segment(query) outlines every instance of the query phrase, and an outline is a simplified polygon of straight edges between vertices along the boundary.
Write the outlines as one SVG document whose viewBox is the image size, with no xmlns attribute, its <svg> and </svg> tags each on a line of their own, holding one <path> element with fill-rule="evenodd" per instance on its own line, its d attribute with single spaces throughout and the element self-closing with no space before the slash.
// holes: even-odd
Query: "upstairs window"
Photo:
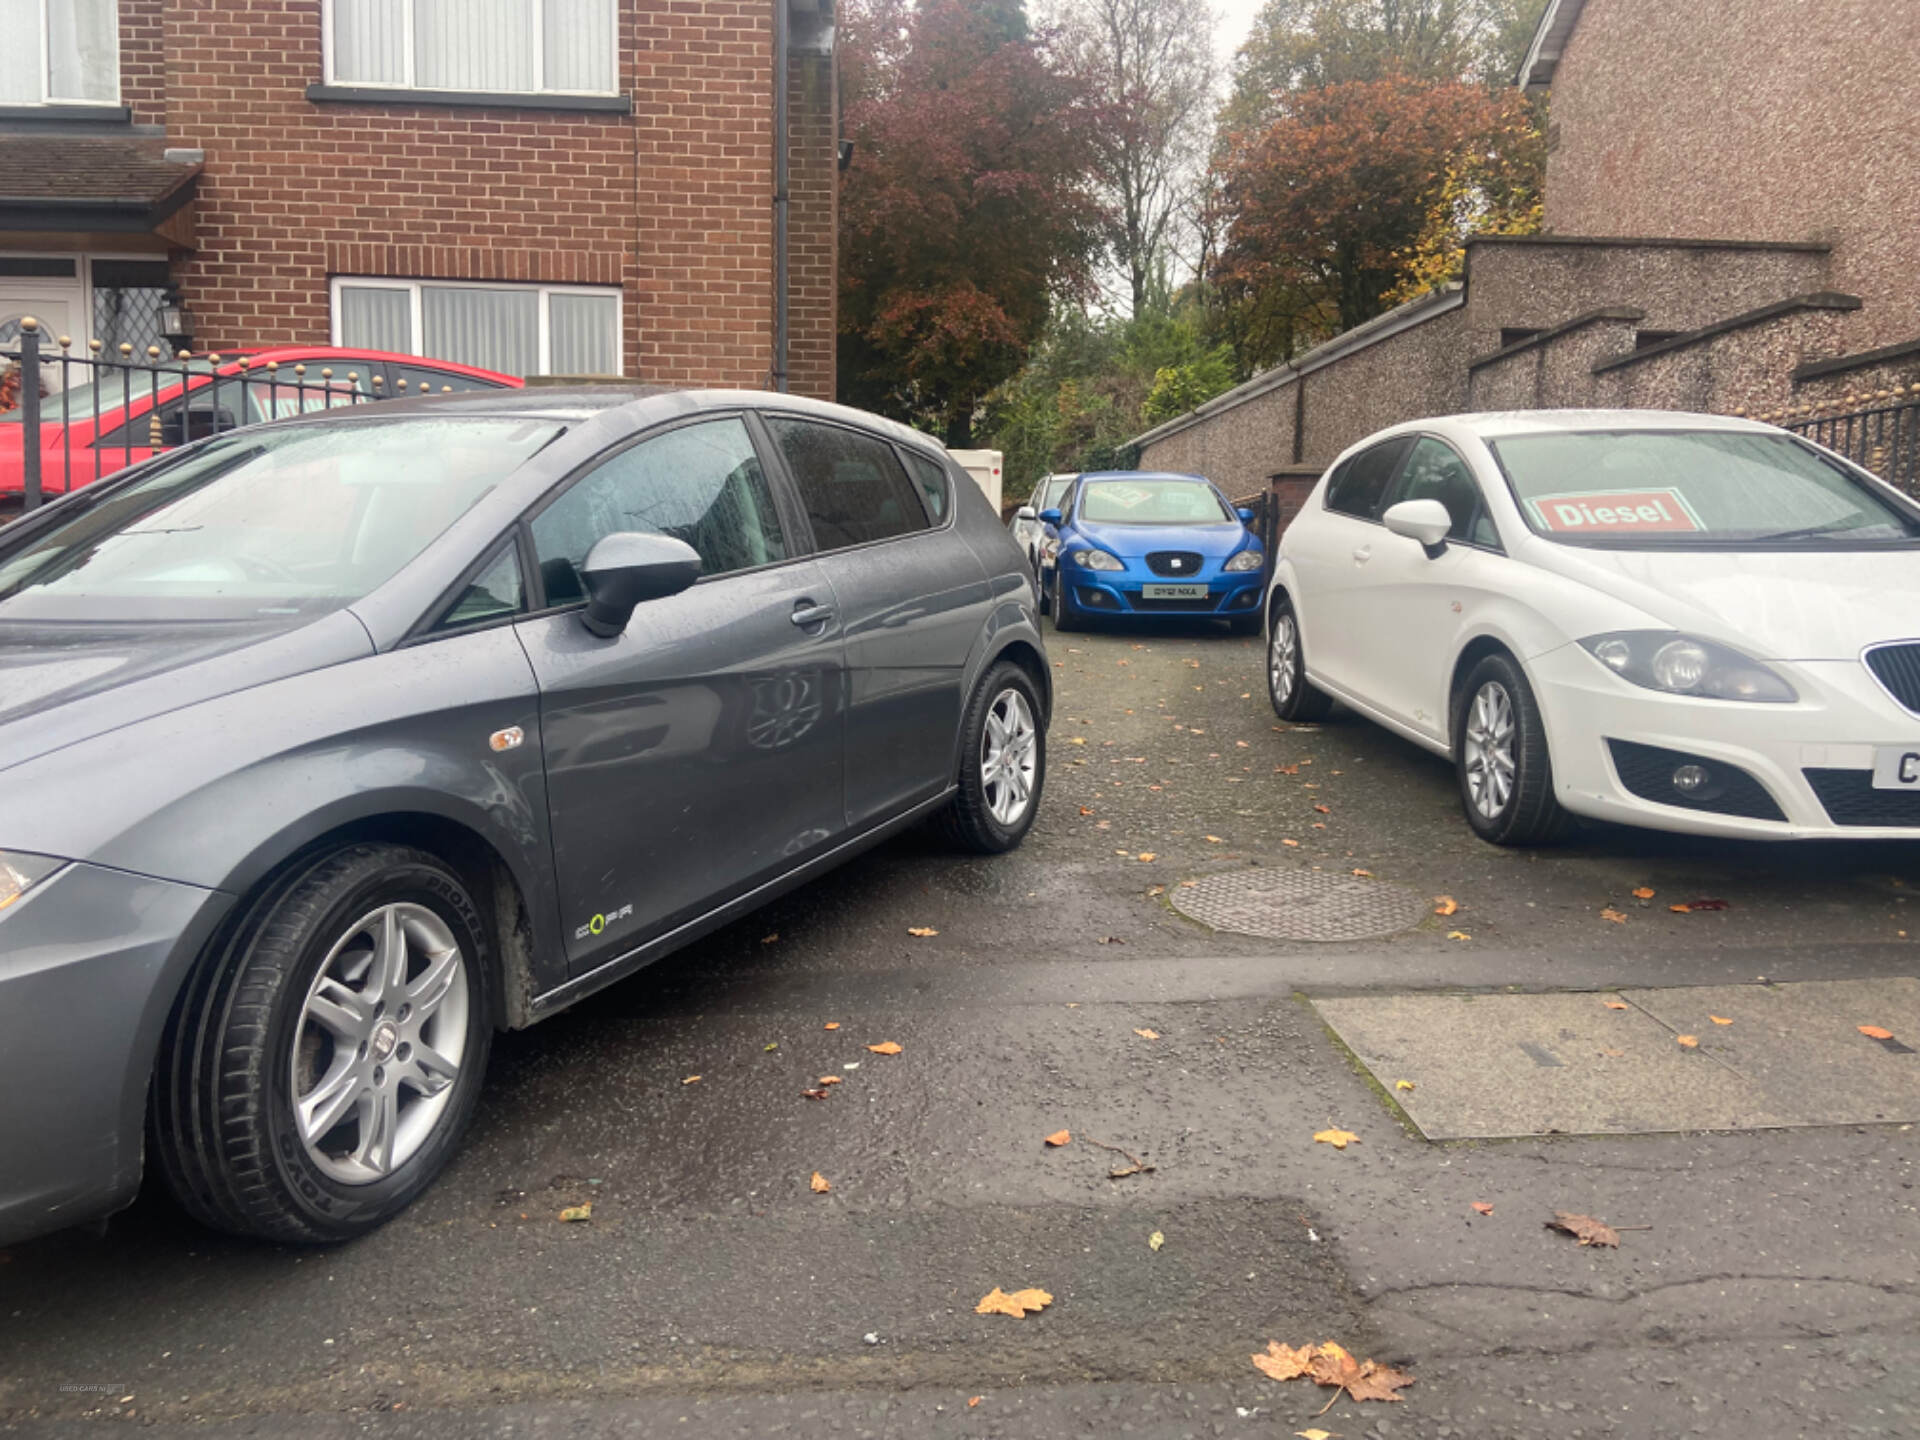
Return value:
<svg viewBox="0 0 1920 1440">
<path fill-rule="evenodd" d="M 119 104 L 118 0 L 0 0 L 0 105 Z"/>
<path fill-rule="evenodd" d="M 616 0 L 325 0 L 328 83 L 336 85 L 499 93 L 613 94 L 616 90 Z"/>
</svg>

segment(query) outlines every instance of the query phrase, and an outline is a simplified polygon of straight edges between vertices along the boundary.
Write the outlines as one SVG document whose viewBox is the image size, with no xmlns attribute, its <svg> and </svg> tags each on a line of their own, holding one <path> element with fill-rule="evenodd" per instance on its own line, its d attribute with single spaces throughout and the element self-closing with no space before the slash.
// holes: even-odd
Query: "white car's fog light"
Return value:
<svg viewBox="0 0 1920 1440">
<path fill-rule="evenodd" d="M 1788 682 L 1768 667 L 1731 648 L 1712 641 L 1668 631 L 1628 631 L 1586 637 L 1578 643 L 1611 671 L 1636 685 L 1673 694 L 1727 700 L 1779 703 L 1794 703 L 1799 697 Z"/>
<path fill-rule="evenodd" d="M 1705 767 L 1694 764 L 1685 764 L 1676 768 L 1671 777 L 1674 788 L 1684 794 L 1693 794 L 1703 789 L 1710 781 L 1710 773 Z"/>
</svg>

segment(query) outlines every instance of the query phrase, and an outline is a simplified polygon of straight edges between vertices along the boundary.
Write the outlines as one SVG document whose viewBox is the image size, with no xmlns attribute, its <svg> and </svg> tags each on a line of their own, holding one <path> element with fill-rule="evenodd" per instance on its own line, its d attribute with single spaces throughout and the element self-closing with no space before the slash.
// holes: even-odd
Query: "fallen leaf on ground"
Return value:
<svg viewBox="0 0 1920 1440">
<path fill-rule="evenodd" d="M 967 1404 L 968 1408 L 975 1408 L 980 1404 L 984 1397 L 979 1395 L 968 1398 Z"/>
<path fill-rule="evenodd" d="M 1416 1083 L 1405 1079 L 1401 1079 L 1395 1082 L 1395 1091 L 1412 1092 L 1416 1089 Z"/>
<path fill-rule="evenodd" d="M 778 1042 L 770 1042 L 763 1046 L 763 1053 L 770 1053 L 778 1050 Z"/>
<path fill-rule="evenodd" d="M 1454 941 L 1467 941 L 1471 939 L 1471 935 L 1463 931 L 1455 930 L 1448 933 L 1446 939 Z"/>
<path fill-rule="evenodd" d="M 810 1187 L 813 1192 L 819 1194 L 829 1193 L 832 1187 L 830 1183 L 821 1173 L 816 1171 L 811 1178 Z"/>
<path fill-rule="evenodd" d="M 1323 804 L 1316 804 L 1313 808 L 1318 814 L 1330 814 L 1330 808 Z"/>
<path fill-rule="evenodd" d="M 1294 839 L 1283 839 L 1281 843 L 1286 847 L 1293 848 L 1299 848 L 1301 842 Z"/>
<path fill-rule="evenodd" d="M 1053 1297 L 1046 1291 L 1035 1288 L 1024 1289 L 1008 1294 L 996 1286 L 975 1308 L 976 1314 L 1003 1314 L 1022 1319 L 1028 1312 L 1037 1312 L 1052 1303 Z"/>
<path fill-rule="evenodd" d="M 577 1222 L 590 1220 L 592 1212 L 592 1202 L 588 1201 L 576 1206 L 565 1208 L 559 1212 L 558 1219 L 563 1222 Z"/>
<path fill-rule="evenodd" d="M 1869 1025 L 1859 1025 L 1856 1030 L 1863 1035 L 1878 1040 L 1887 1040 L 1893 1038 L 1893 1032 L 1879 1026 Z"/>
<path fill-rule="evenodd" d="M 1209 834 L 1203 837 L 1207 843 L 1216 844 L 1224 843 L 1221 837 Z"/>
<path fill-rule="evenodd" d="M 1099 939 L 1098 943 L 1105 945 L 1124 945 L 1127 943 L 1124 938 L 1115 936 L 1107 936 Z"/>
<path fill-rule="evenodd" d="M 1089 807 L 1083 806 L 1079 808 L 1081 816 L 1090 816 L 1095 813 L 1093 809 Z"/>
<path fill-rule="evenodd" d="M 1157 1230 L 1148 1237 L 1148 1243 L 1151 1250 L 1157 1252 L 1165 1245 L 1165 1235 Z"/>
<path fill-rule="evenodd" d="M 1085 737 L 1069 737 L 1068 743 L 1074 745 L 1084 745 L 1087 743 Z"/>
<path fill-rule="evenodd" d="M 1373 872 L 1363 868 L 1354 868 L 1351 873 L 1356 877 L 1369 878 L 1373 878 Z"/>
<path fill-rule="evenodd" d="M 1160 1034 L 1156 1031 L 1150 1028 L 1135 1028 L 1133 1032 L 1138 1036 L 1144 1039 L 1151 1040 L 1156 1040 L 1161 1038 Z"/>
<path fill-rule="evenodd" d="M 834 1031 L 841 1028 L 840 1022 L 826 1022 L 823 1027 L 826 1031 Z"/>
<path fill-rule="evenodd" d="M 762 937 L 761 944 L 768 945 L 777 942 L 780 937 L 778 932 L 774 932 Z"/>
<path fill-rule="evenodd" d="M 907 933 L 912 936 L 922 938 L 937 936 L 939 932 L 935 927 L 909 927 Z"/>
<path fill-rule="evenodd" d="M 700 1082 L 703 1076 L 695 1074 L 684 1078 L 682 1082 L 683 1086 L 692 1085 Z"/>
<path fill-rule="evenodd" d="M 1149 898 L 1156 897 L 1165 893 L 1166 886 L 1157 884 L 1150 887 L 1147 893 Z"/>
<path fill-rule="evenodd" d="M 829 1074 L 819 1078 L 818 1084 L 823 1087 L 839 1084 L 843 1082 L 843 1077 Z"/>
<path fill-rule="evenodd" d="M 1457 901 L 1449 896 L 1435 897 L 1435 908 L 1433 913 L 1439 916 L 1446 917 L 1457 913 L 1460 907 Z"/>
<path fill-rule="evenodd" d="M 1632 893 L 1635 898 L 1643 900 L 1648 900 L 1655 897 L 1656 892 L 1653 888 L 1643 886 L 1635 889 Z"/>
<path fill-rule="evenodd" d="M 803 1098 L 819 1101 L 827 1098 L 829 1092 L 824 1088 L 814 1088 L 810 1089 L 804 1089 L 800 1092 Z"/>
<path fill-rule="evenodd" d="M 1317 1428 L 1313 1428 L 1294 1433 L 1298 1440 L 1335 1440 L 1340 1432 L 1330 1432 Z"/>
<path fill-rule="evenodd" d="M 1069 1144 L 1071 1140 L 1070 1130 L 1062 1129 L 1045 1137 L 1044 1142 L 1048 1147 L 1062 1147 Z"/>
<path fill-rule="evenodd" d="M 1730 1025 L 1734 1023 L 1731 1018 L 1712 1015 L 1707 1016 L 1711 1022 L 1717 1025 Z"/>
<path fill-rule="evenodd" d="M 1683 914 L 1690 913 L 1692 907 L 1683 903 L 1677 903 L 1669 906 L 1670 911 L 1674 913 Z"/>
<path fill-rule="evenodd" d="M 1315 1142 L 1326 1143 L 1337 1149 L 1344 1150 L 1349 1143 L 1357 1143 L 1360 1138 L 1356 1133 L 1337 1128 L 1329 1128 L 1316 1133 L 1313 1137 Z"/>
<path fill-rule="evenodd" d="M 1140 862 L 1153 862 L 1157 857 L 1156 852 L 1142 852 L 1137 857 Z"/>
<path fill-rule="evenodd" d="M 1615 909 L 1609 907 L 1601 909 L 1600 914 L 1601 919 L 1614 923 L 1625 924 L 1628 918 L 1626 914 Z"/>
<path fill-rule="evenodd" d="M 902 1053 L 903 1047 L 895 1042 L 888 1041 L 875 1044 L 870 1044 L 866 1047 L 873 1053 L 892 1056 Z"/>
<path fill-rule="evenodd" d="M 1257 1368 L 1278 1381 L 1306 1375 L 1319 1385 L 1336 1390 L 1326 1408 L 1330 1408 L 1344 1394 L 1352 1400 L 1398 1402 L 1403 1398 L 1394 1392 L 1416 1382 L 1413 1376 L 1370 1359 L 1360 1362 L 1334 1341 L 1295 1349 L 1270 1340 L 1267 1352 L 1250 1357 Z M 1295 1434 L 1323 1440 L 1333 1440 L 1328 1431 L 1303 1431 Z"/>
<path fill-rule="evenodd" d="M 1488 1202 L 1471 1202 L 1471 1208 L 1483 1216 L 1491 1216 L 1494 1210 L 1494 1206 Z"/>
<path fill-rule="evenodd" d="M 1722 899 L 1708 898 L 1700 898 L 1689 902 L 1688 908 L 1693 911 L 1724 911 L 1730 908 L 1730 903 Z"/>
<path fill-rule="evenodd" d="M 1577 1238 L 1582 1246 L 1593 1246 L 1619 1248 L 1619 1234 L 1610 1226 L 1594 1217 L 1566 1212 L 1555 1212 L 1554 1219 L 1546 1223 L 1548 1228 L 1556 1229 Z"/>
<path fill-rule="evenodd" d="M 1697 1048 L 1699 1043 L 1698 1038 L 1692 1035 L 1683 1034 L 1676 1036 L 1677 1043 L 1686 1048 Z"/>
<path fill-rule="evenodd" d="M 1608 1000 L 1603 1002 L 1604 1008 L 1617 1011 L 1624 1011 L 1631 1008 L 1626 1002 L 1617 1000 Z"/>
</svg>

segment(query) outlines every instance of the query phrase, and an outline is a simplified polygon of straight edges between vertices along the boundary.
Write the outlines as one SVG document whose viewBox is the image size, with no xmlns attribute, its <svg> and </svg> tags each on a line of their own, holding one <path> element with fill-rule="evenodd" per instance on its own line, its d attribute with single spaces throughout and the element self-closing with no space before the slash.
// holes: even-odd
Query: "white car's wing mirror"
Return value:
<svg viewBox="0 0 1920 1440">
<path fill-rule="evenodd" d="M 1452 527 L 1452 516 L 1441 501 L 1428 498 L 1403 501 L 1388 508 L 1381 516 L 1381 521 L 1390 532 L 1418 541 L 1432 557 L 1444 548 L 1448 533 Z"/>
<path fill-rule="evenodd" d="M 1015 519 L 1022 521 L 1035 521 L 1038 517 L 1036 509 L 1030 504 L 1021 506 L 1016 510 Z"/>
</svg>

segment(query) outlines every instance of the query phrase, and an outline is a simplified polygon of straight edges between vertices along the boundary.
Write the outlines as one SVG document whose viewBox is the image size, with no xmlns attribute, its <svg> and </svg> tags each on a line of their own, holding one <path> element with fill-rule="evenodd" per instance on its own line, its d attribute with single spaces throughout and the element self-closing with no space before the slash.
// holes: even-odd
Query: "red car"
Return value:
<svg viewBox="0 0 1920 1440">
<path fill-rule="evenodd" d="M 376 351 L 322 346 L 282 346 L 246 352 L 221 352 L 218 367 L 199 357 L 182 364 L 164 361 L 157 373 L 138 363 L 127 368 L 73 364 L 65 367 L 68 386 L 42 396 L 40 437 L 42 494 L 51 498 L 175 446 L 244 424 L 380 397 L 522 386 L 518 377 L 451 362 Z M 25 492 L 24 413 L 19 406 L 0 414 L 0 516 L 19 511 Z M 42 372 L 57 385 L 63 367 L 56 352 Z"/>
</svg>

